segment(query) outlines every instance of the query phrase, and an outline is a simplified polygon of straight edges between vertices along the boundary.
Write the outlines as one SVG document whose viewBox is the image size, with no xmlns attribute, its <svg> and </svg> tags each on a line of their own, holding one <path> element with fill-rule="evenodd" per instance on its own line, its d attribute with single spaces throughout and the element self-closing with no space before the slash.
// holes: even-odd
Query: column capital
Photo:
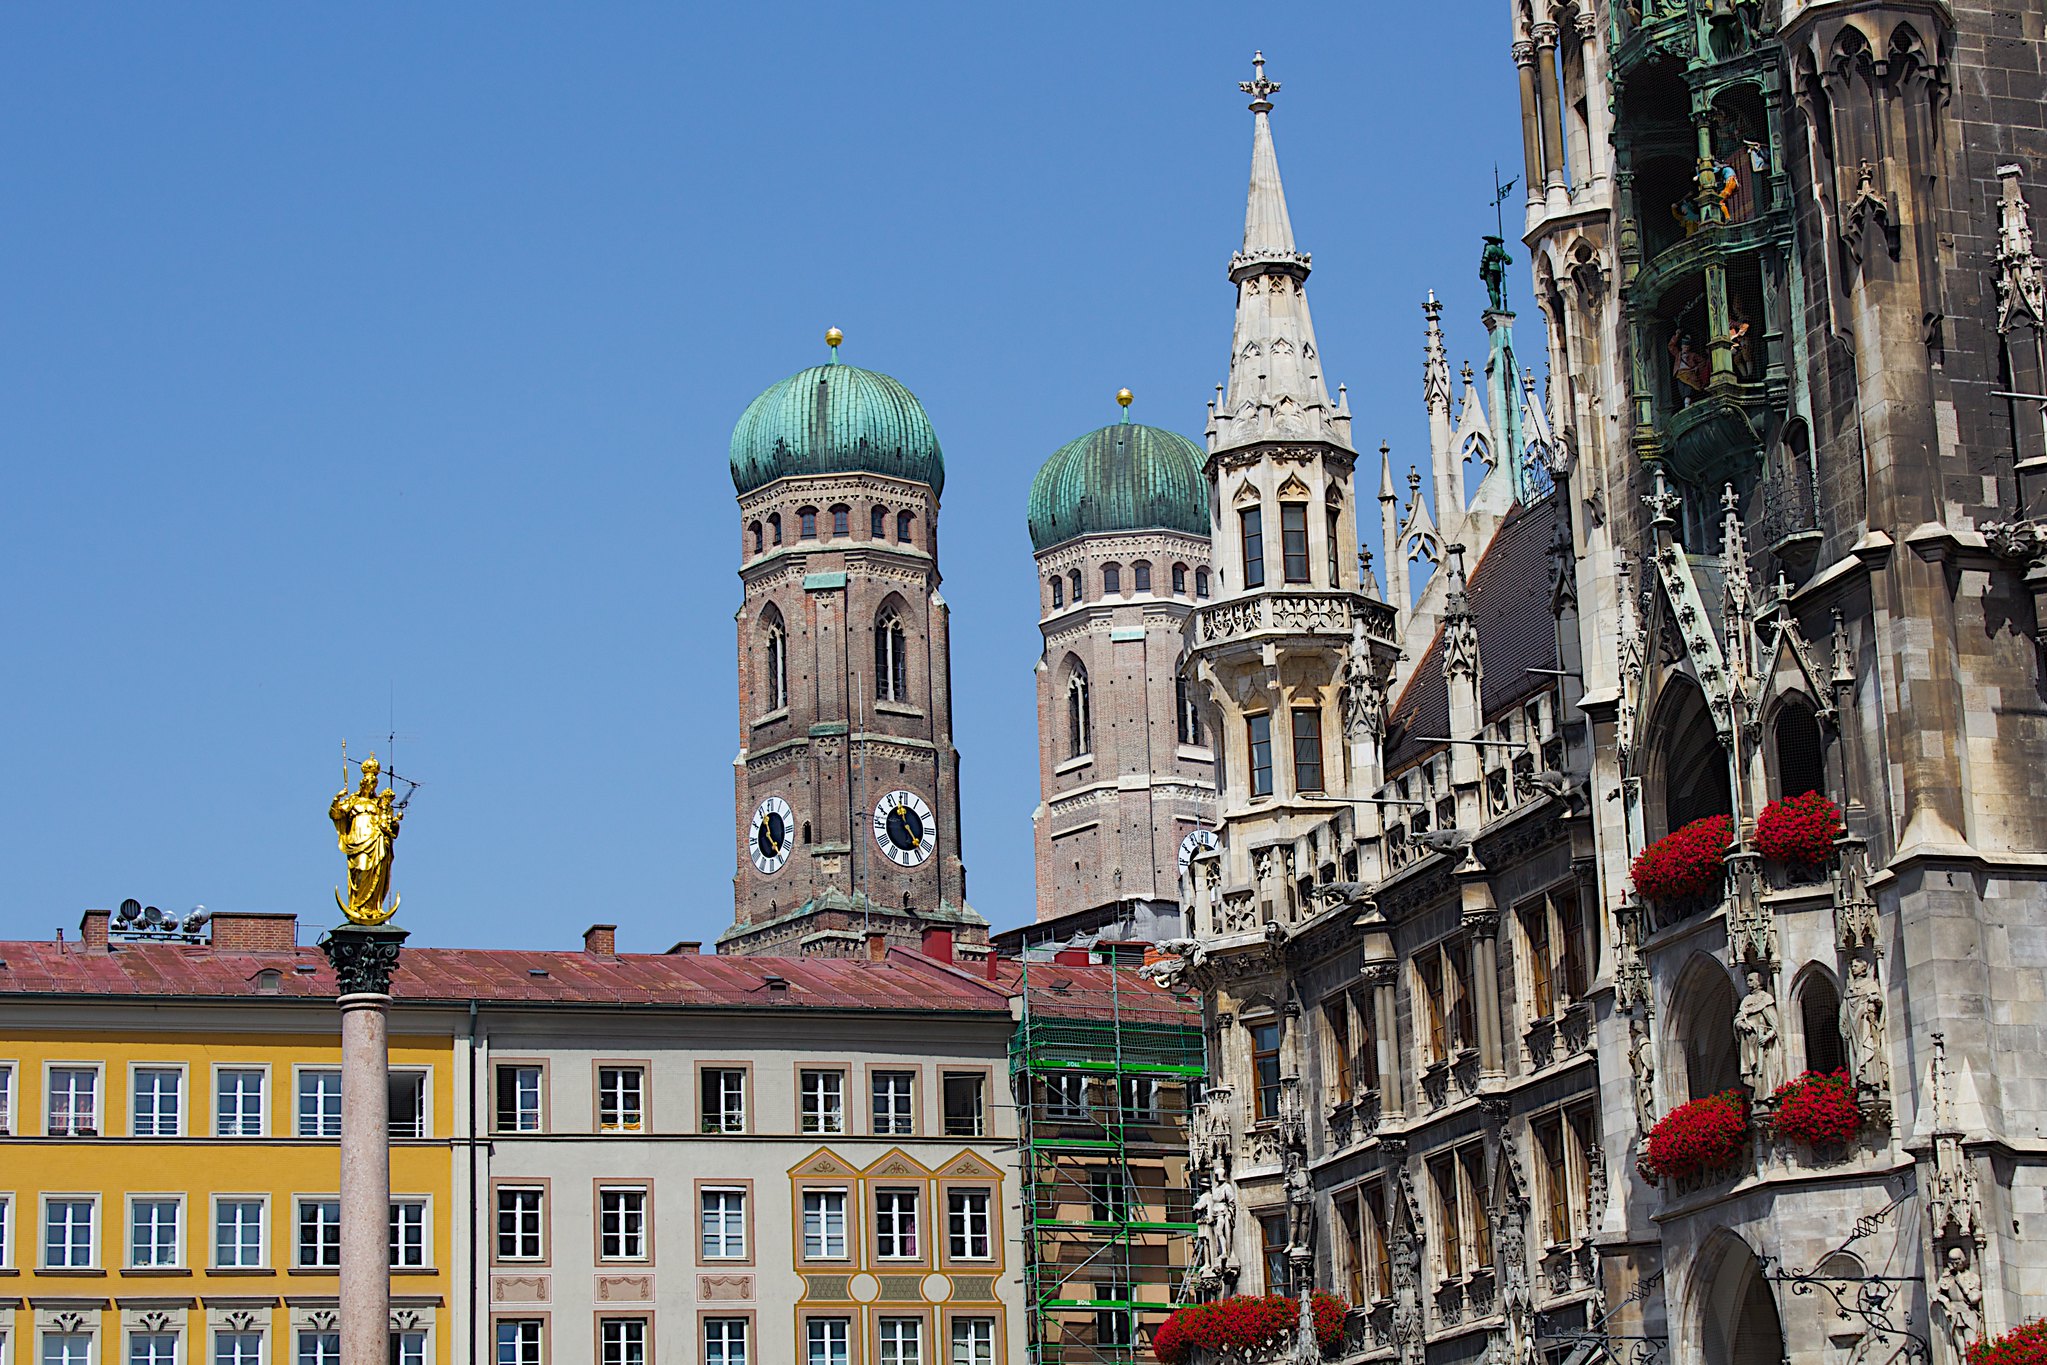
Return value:
<svg viewBox="0 0 2047 1365">
<path fill-rule="evenodd" d="M 1368 962 L 1360 968 L 1360 977 L 1367 985 L 1375 988 L 1392 986 L 1396 983 L 1398 974 L 1398 963 L 1392 961 Z"/>
<path fill-rule="evenodd" d="M 1533 65 L 1535 57 L 1535 45 L 1531 40 L 1516 40 L 1511 47 L 1512 59 L 1517 66 L 1528 67 Z"/>
<path fill-rule="evenodd" d="M 1470 910 L 1464 911 L 1460 917 L 1460 928 L 1481 937 L 1494 937 L 1498 932 L 1500 913 L 1496 908 Z"/>
<path fill-rule="evenodd" d="M 1558 45 L 1560 34 L 1559 26 L 1550 20 L 1533 25 L 1531 31 L 1534 41 L 1538 47 L 1553 48 Z"/>
<path fill-rule="evenodd" d="M 340 996 L 368 995 L 389 997 L 392 976 L 397 966 L 401 944 L 408 936 L 407 931 L 387 924 L 375 926 L 344 924 L 331 929 L 317 944 L 333 967 Z"/>
</svg>

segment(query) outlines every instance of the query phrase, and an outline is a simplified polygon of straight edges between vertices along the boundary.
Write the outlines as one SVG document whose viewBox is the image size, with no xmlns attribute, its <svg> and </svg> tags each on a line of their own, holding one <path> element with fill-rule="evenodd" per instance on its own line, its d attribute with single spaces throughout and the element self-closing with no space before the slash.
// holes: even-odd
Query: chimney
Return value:
<svg viewBox="0 0 2047 1365">
<path fill-rule="evenodd" d="M 869 962 L 883 962 L 886 958 L 888 946 L 886 933 L 881 931 L 869 931 L 866 935 L 866 957 Z"/>
<path fill-rule="evenodd" d="M 296 949 L 296 918 L 291 913 L 225 911 L 214 914 L 210 922 L 210 944 L 214 951 L 240 953 L 271 952 L 289 953 Z"/>
<path fill-rule="evenodd" d="M 1091 959 L 1090 949 L 1083 947 L 1070 947 L 1062 947 L 1054 952 L 1054 962 L 1059 964 L 1081 966 L 1090 965 Z"/>
<path fill-rule="evenodd" d="M 616 956 L 615 940 L 616 926 L 609 924 L 592 924 L 583 933 L 583 949 L 586 954 L 605 956 Z"/>
<path fill-rule="evenodd" d="M 109 935 L 110 911 L 104 909 L 87 909 L 80 922 L 80 940 L 86 948 L 106 949 Z"/>
<path fill-rule="evenodd" d="M 677 942 L 666 951 L 666 955 L 701 955 L 702 945 L 701 941 L 692 941 L 687 940 Z"/>
<path fill-rule="evenodd" d="M 952 929 L 942 926 L 931 926 L 923 929 L 921 939 L 921 951 L 927 956 L 937 961 L 949 963 L 954 962 L 954 938 Z"/>
</svg>

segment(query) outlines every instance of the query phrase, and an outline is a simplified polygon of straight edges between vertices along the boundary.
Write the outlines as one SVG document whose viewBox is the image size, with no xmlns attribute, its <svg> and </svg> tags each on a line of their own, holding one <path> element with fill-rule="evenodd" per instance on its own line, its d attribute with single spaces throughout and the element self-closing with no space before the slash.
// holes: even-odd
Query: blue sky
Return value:
<svg viewBox="0 0 2047 1365">
<path fill-rule="evenodd" d="M 395 717 L 398 767 L 424 780 L 398 849 L 402 920 L 420 943 L 569 947 L 587 922 L 616 922 L 631 951 L 714 937 L 731 919 L 737 521 L 725 456 L 731 424 L 759 389 L 822 356 L 826 325 L 846 330 L 845 359 L 900 377 L 928 407 L 948 460 L 943 519 L 970 900 L 1000 927 L 1030 917 L 1035 591 L 1023 503 L 1035 466 L 1064 440 L 1114 418 L 1113 391 L 1133 387 L 1136 418 L 1199 436 L 1205 399 L 1225 371 L 1232 296 L 1223 268 L 1240 234 L 1252 122 L 1236 87 L 1258 45 L 1281 84 L 1274 126 L 1328 374 L 1349 384 L 1360 445 L 1389 438 L 1400 462 L 1423 450 L 1420 301 L 1430 286 L 1444 299 L 1452 360 L 1483 360 L 1477 261 L 1495 162 L 1516 175 L 1519 137 L 1504 5 L 1448 4 L 143 6 L 12 4 L 0 18 L 0 150 L 11 192 L 0 231 L 0 399 L 10 487 L 0 697 L 12 719 L 0 936 L 43 937 L 129 895 L 161 906 L 295 910 L 306 929 L 329 922 L 340 865 L 323 807 L 340 780 L 339 747 L 382 749 Z M 1522 348 L 1535 353 L 1540 316 L 1523 308 Z"/>
</svg>

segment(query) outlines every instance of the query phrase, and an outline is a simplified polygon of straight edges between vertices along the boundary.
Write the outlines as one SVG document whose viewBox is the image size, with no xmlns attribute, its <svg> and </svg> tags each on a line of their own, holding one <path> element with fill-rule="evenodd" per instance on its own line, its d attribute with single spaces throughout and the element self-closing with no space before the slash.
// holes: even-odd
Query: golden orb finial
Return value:
<svg viewBox="0 0 2047 1365">
<path fill-rule="evenodd" d="M 1128 387 L 1117 390 L 1116 399 L 1119 406 L 1128 409 L 1134 400 L 1134 394 Z"/>
<path fill-rule="evenodd" d="M 840 329 L 834 326 L 828 328 L 825 337 L 828 346 L 835 349 L 843 343 L 844 335 Z"/>
</svg>

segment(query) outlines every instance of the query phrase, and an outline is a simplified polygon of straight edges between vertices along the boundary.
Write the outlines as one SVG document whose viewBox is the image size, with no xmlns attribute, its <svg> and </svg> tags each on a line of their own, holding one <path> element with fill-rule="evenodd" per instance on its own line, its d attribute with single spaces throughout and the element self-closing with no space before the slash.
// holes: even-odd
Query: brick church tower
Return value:
<svg viewBox="0 0 2047 1365">
<path fill-rule="evenodd" d="M 838 363 L 835 329 L 830 363 L 805 369 L 771 386 L 746 409 L 732 435 L 730 461 L 740 509 L 742 604 L 738 612 L 739 750 L 735 762 L 735 923 L 718 940 L 724 954 L 851 955 L 871 929 L 915 946 L 930 928 L 946 928 L 968 950 L 986 944 L 986 922 L 965 904 L 958 807 L 958 756 L 952 742 L 948 607 L 939 593 L 937 521 L 945 468 L 928 415 L 905 387 L 886 375 Z"/>
<path fill-rule="evenodd" d="M 1042 802 L 1034 813 L 1038 924 L 1056 922 L 1055 937 L 1079 933 L 1146 939 L 1179 936 L 1180 875 L 1196 846 L 1214 843 L 1215 770 L 1208 699 L 1180 667 L 1184 622 L 1198 600 L 1209 597 L 1207 492 L 1199 447 L 1178 433 L 1128 421 L 1129 392 L 1122 390 L 1123 420 L 1079 437 L 1053 453 L 1033 480 L 1028 522 L 1039 571 L 1043 652 L 1037 667 Z"/>
</svg>

